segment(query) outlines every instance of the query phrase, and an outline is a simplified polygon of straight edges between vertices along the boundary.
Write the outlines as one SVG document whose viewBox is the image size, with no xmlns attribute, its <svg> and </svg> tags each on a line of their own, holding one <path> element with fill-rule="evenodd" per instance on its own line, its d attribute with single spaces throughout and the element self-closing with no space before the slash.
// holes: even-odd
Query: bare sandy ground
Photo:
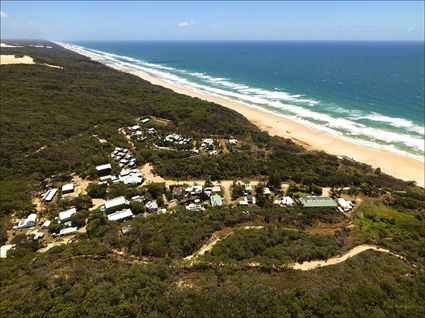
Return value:
<svg viewBox="0 0 425 318">
<path fill-rule="evenodd" d="M 11 45 L 4 43 L 0 43 L 0 47 L 5 48 L 14 48 L 23 47 L 21 46 Z"/>
<path fill-rule="evenodd" d="M 54 68 L 62 69 L 62 67 L 54 65 L 52 65 L 44 63 L 35 63 L 32 57 L 26 55 L 22 57 L 17 57 L 14 55 L 0 55 L 0 63 L 1 65 L 14 64 L 35 64 L 49 67 Z"/>
<path fill-rule="evenodd" d="M 400 258 L 404 258 L 403 257 L 392 252 L 386 249 L 371 245 L 360 245 L 355 247 L 348 252 L 341 256 L 333 257 L 326 260 L 313 261 L 293 264 L 289 267 L 296 270 L 307 271 L 327 266 L 334 265 L 344 262 L 350 258 L 355 256 L 368 250 L 374 250 L 379 252 L 388 253 L 392 255 L 396 256 Z"/>
<path fill-rule="evenodd" d="M 107 66 L 125 72 L 135 75 L 154 84 L 168 88 L 178 93 L 188 95 L 219 104 L 234 110 L 240 113 L 257 126 L 273 135 L 289 138 L 300 144 L 313 149 L 324 151 L 331 154 L 342 156 L 346 156 L 360 162 L 366 163 L 376 168 L 379 167 L 383 172 L 404 180 L 414 180 L 419 185 L 423 187 L 425 182 L 425 166 L 423 162 L 404 156 L 399 155 L 386 151 L 355 144 L 320 131 L 305 126 L 281 116 L 263 111 L 246 104 L 236 102 L 214 96 L 211 96 L 152 76 L 140 71 L 133 71 L 119 65 L 108 63 Z M 63 46 L 67 48 L 101 63 L 105 61 L 97 56 L 75 48 Z"/>
</svg>

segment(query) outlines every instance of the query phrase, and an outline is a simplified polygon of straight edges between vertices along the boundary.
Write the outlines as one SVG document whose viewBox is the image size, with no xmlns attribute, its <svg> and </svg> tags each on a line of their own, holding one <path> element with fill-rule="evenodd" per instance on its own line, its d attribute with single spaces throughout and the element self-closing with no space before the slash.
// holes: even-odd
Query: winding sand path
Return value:
<svg viewBox="0 0 425 318">
<path fill-rule="evenodd" d="M 372 245 L 360 245 L 355 247 L 346 253 L 341 256 L 333 257 L 326 260 L 312 261 L 300 263 L 296 263 L 289 266 L 291 268 L 296 270 L 307 271 L 327 266 L 334 265 L 344 262 L 350 258 L 355 256 L 368 250 L 374 250 L 379 252 L 388 253 L 397 257 L 404 260 L 404 257 L 400 255 L 394 253 L 389 250 Z"/>
<path fill-rule="evenodd" d="M 192 260 L 198 257 L 203 255 L 207 252 L 211 251 L 214 246 L 221 240 L 234 233 L 235 230 L 260 229 L 264 228 L 264 226 L 240 226 L 242 227 L 232 228 L 226 228 L 216 232 L 212 234 L 211 238 L 197 251 L 191 255 L 188 256 L 183 259 L 186 260 Z"/>
<path fill-rule="evenodd" d="M 360 245 L 353 248 L 343 255 L 330 258 L 326 260 L 319 260 L 300 263 L 286 264 L 275 267 L 286 268 L 303 271 L 307 271 L 338 264 L 344 262 L 353 257 L 368 250 L 372 250 L 389 254 L 397 257 L 401 259 L 406 259 L 402 256 L 394 253 L 387 249 L 381 248 L 377 246 L 364 244 L 365 245 Z M 232 234 L 237 230 L 258 229 L 264 228 L 264 226 L 243 226 L 235 228 L 226 228 L 212 234 L 211 238 L 197 251 L 183 259 L 186 261 L 190 261 L 190 266 L 196 263 L 198 257 L 203 255 L 207 252 L 211 251 L 214 246 L 220 241 Z M 249 263 L 249 267 L 259 267 L 261 264 L 257 262 Z M 297 231 L 296 229 L 288 228 L 284 228 L 287 230 L 292 230 Z"/>
</svg>

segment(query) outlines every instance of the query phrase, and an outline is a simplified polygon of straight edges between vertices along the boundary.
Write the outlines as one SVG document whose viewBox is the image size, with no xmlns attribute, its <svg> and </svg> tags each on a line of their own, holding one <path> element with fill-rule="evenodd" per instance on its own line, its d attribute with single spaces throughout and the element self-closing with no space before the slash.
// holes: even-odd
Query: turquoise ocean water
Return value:
<svg viewBox="0 0 425 318">
<path fill-rule="evenodd" d="M 67 43 L 102 56 L 105 62 L 119 63 L 135 70 L 140 70 L 178 85 L 185 85 L 202 92 L 240 102 L 272 112 L 347 140 L 413 157 L 423 161 L 424 153 L 424 42 L 191 42 L 99 41 Z"/>
</svg>

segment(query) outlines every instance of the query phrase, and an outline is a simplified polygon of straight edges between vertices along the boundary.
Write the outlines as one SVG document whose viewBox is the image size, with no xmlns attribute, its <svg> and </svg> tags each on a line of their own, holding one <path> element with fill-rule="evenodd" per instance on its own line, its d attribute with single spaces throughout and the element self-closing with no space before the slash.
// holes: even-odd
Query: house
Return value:
<svg viewBox="0 0 425 318">
<path fill-rule="evenodd" d="M 137 125 L 135 125 L 130 127 L 127 129 L 134 131 L 140 130 L 141 128 L 141 126 Z"/>
<path fill-rule="evenodd" d="M 37 240 L 43 237 L 44 236 L 44 232 L 43 232 L 36 230 L 31 230 L 26 233 L 27 236 L 33 235 L 34 236 L 33 239 L 36 240 Z"/>
<path fill-rule="evenodd" d="M 51 223 L 51 222 L 50 220 L 46 220 L 41 226 L 41 229 L 48 229 L 48 228 Z"/>
<path fill-rule="evenodd" d="M 240 200 L 238 204 L 242 206 L 247 206 L 248 204 L 247 198 L 246 197 L 244 198 L 241 200 Z"/>
<path fill-rule="evenodd" d="M 253 189 L 250 183 L 245 183 L 244 188 L 245 186 L 245 192 L 250 193 L 251 193 Z"/>
<path fill-rule="evenodd" d="M 160 209 L 156 212 L 159 214 L 163 214 L 167 213 L 167 209 L 163 208 Z"/>
<path fill-rule="evenodd" d="M 59 236 L 64 236 L 68 235 L 73 234 L 78 231 L 77 227 L 67 227 L 69 228 L 65 228 L 61 230 L 60 229 Z"/>
<path fill-rule="evenodd" d="M 235 139 L 232 138 L 228 140 L 229 144 L 229 145 L 233 147 L 237 145 L 238 141 Z"/>
<path fill-rule="evenodd" d="M 149 128 L 147 132 L 149 133 L 147 134 L 155 134 L 156 132 L 155 128 Z"/>
<path fill-rule="evenodd" d="M 75 189 L 75 187 L 73 183 L 71 183 L 63 185 L 61 189 L 63 195 L 64 194 L 73 193 Z"/>
<path fill-rule="evenodd" d="M 6 244 L 8 245 L 4 245 L 0 247 L 0 258 L 7 258 L 7 252 L 11 249 L 15 247 L 15 244 Z"/>
<path fill-rule="evenodd" d="M 122 221 L 133 218 L 134 216 L 134 215 L 131 210 L 132 209 L 127 208 L 120 211 L 115 212 L 111 214 L 107 215 L 108 220 L 113 221 Z"/>
<path fill-rule="evenodd" d="M 264 187 L 263 190 L 263 194 L 266 195 L 270 195 L 271 194 L 271 190 L 267 187 Z"/>
<path fill-rule="evenodd" d="M 308 197 L 304 197 L 299 200 L 302 206 L 305 207 L 337 207 L 337 203 L 332 199 L 329 197 L 310 196 Z"/>
<path fill-rule="evenodd" d="M 211 188 L 211 192 L 216 193 L 221 192 L 221 186 L 214 186 Z"/>
<path fill-rule="evenodd" d="M 131 203 L 123 196 L 122 196 L 106 201 L 104 204 L 104 209 L 108 209 L 113 208 L 120 206 L 128 205 Z"/>
<path fill-rule="evenodd" d="M 249 205 L 250 204 L 256 204 L 256 199 L 255 197 L 251 195 L 247 195 L 246 199 Z"/>
<path fill-rule="evenodd" d="M 216 194 L 212 195 L 211 194 L 210 201 L 211 201 L 211 205 L 214 207 L 218 206 L 222 206 L 223 202 L 223 201 L 220 195 Z"/>
<path fill-rule="evenodd" d="M 58 191 L 58 189 L 56 188 L 52 188 L 42 195 L 41 200 L 47 202 L 51 202 L 52 200 L 55 196 Z"/>
<path fill-rule="evenodd" d="M 153 212 L 157 210 L 158 208 L 158 206 L 156 202 L 154 201 L 150 201 L 146 203 L 146 208 L 148 212 Z"/>
<path fill-rule="evenodd" d="M 293 200 L 291 197 L 287 196 L 285 196 L 282 200 L 282 204 L 288 206 L 293 206 L 294 201 Z"/>
<path fill-rule="evenodd" d="M 218 151 L 216 150 L 212 150 L 208 151 L 208 153 L 209 156 L 214 156 L 218 155 Z"/>
<path fill-rule="evenodd" d="M 210 147 L 211 146 L 213 146 L 214 142 L 214 140 L 210 138 L 207 138 L 203 140 L 203 143 Z"/>
<path fill-rule="evenodd" d="M 190 204 L 186 206 L 186 208 L 188 211 L 197 212 L 201 212 L 205 210 L 206 209 L 199 204 L 191 203 Z"/>
<path fill-rule="evenodd" d="M 337 201 L 338 205 L 340 206 L 343 211 L 343 212 L 347 212 L 351 210 L 353 208 L 351 204 L 349 204 L 351 203 L 342 198 L 338 198 Z"/>
<path fill-rule="evenodd" d="M 60 223 L 64 224 L 64 223 L 68 222 L 71 218 L 71 216 L 77 213 L 76 208 L 73 208 L 66 210 L 59 213 L 59 219 Z"/>
<path fill-rule="evenodd" d="M 146 123 L 150 121 L 150 119 L 149 118 L 145 118 L 141 120 L 141 123 L 145 124 Z"/>
<path fill-rule="evenodd" d="M 27 218 L 20 220 L 18 224 L 17 229 L 28 228 L 28 227 L 32 227 L 36 225 L 37 217 L 38 216 L 34 213 L 33 213 L 29 215 L 28 214 Z"/>
<path fill-rule="evenodd" d="M 105 164 L 97 166 L 96 167 L 97 172 L 99 176 L 104 176 L 109 175 L 112 169 L 112 168 L 111 164 L 107 163 L 109 164 Z"/>
</svg>

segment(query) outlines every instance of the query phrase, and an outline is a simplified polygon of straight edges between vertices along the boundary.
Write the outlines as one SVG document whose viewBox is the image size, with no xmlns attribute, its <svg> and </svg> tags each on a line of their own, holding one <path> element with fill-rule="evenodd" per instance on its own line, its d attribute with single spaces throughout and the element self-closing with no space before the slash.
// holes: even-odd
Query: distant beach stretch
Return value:
<svg viewBox="0 0 425 318">
<path fill-rule="evenodd" d="M 196 89 L 196 85 L 185 85 L 185 81 L 178 81 L 171 75 L 167 78 L 161 77 L 160 71 L 156 77 L 155 70 L 149 71 L 142 67 L 135 67 L 129 62 L 124 62 L 116 59 L 116 55 L 87 49 L 73 44 L 56 43 L 64 47 L 115 69 L 135 75 L 154 84 L 168 88 L 176 92 L 216 103 L 237 111 L 259 127 L 273 135 L 289 138 L 296 142 L 312 149 L 320 150 L 334 155 L 343 156 L 368 164 L 400 179 L 416 181 L 418 185 L 423 186 L 425 181 L 424 175 L 423 148 L 423 127 L 415 125 L 408 121 L 394 123 L 394 126 L 402 126 L 406 129 L 412 131 L 412 135 L 405 135 L 406 142 L 419 152 L 414 155 L 402 151 L 384 146 L 380 149 L 367 142 L 353 142 L 348 138 L 341 137 L 324 130 L 320 130 L 315 127 L 270 111 L 266 108 L 260 108 L 246 100 L 239 98 L 229 98 L 213 91 L 208 92 L 201 89 Z M 294 103 L 301 102 L 313 105 L 316 101 L 304 99 L 300 96 L 292 97 L 288 94 L 288 98 L 296 99 Z M 388 132 L 388 138 L 404 138 L 392 132 Z M 364 130 L 372 133 L 380 131 L 365 127 Z M 391 117 L 386 117 L 385 121 L 392 121 Z"/>
</svg>

